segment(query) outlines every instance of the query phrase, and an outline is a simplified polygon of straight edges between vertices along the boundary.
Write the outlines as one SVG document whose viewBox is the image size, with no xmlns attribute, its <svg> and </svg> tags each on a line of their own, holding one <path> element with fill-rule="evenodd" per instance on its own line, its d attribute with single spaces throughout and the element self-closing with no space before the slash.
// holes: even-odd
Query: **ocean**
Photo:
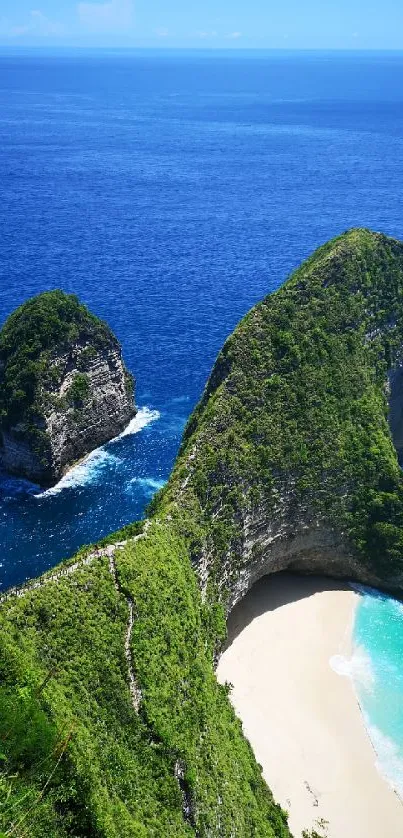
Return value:
<svg viewBox="0 0 403 838">
<path fill-rule="evenodd" d="M 387 596 L 377 591 L 354 585 L 361 595 L 356 609 L 353 632 L 354 648 L 352 658 L 349 664 L 349 671 L 375 753 L 377 767 L 403 801 L 403 603 Z"/>
<path fill-rule="evenodd" d="M 352 226 L 366 226 L 403 239 L 403 53 L 184 52 L 8 50 L 0 51 L 0 325 L 19 304 L 40 291 L 59 287 L 77 294 L 98 315 L 106 319 L 121 342 L 126 363 L 137 379 L 138 415 L 126 434 L 95 452 L 52 489 L 43 493 L 27 482 L 0 475 L 0 568 L 2 589 L 40 573 L 85 545 L 141 516 L 154 492 L 168 479 L 187 418 L 199 398 L 215 358 L 225 338 L 252 305 L 283 282 L 289 273 L 321 243 Z M 356 678 L 356 686 L 383 771 L 403 788 L 403 682 L 400 664 L 403 650 L 403 616 L 400 603 L 364 592 L 357 613 L 354 636 L 367 676 Z"/>
</svg>

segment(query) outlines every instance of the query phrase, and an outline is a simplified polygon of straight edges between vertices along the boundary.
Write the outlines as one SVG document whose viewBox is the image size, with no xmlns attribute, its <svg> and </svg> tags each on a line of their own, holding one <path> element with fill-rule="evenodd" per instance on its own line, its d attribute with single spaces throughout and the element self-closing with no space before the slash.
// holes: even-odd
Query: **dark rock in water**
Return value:
<svg viewBox="0 0 403 838">
<path fill-rule="evenodd" d="M 0 454 L 2 466 L 11 473 L 25 477 L 43 486 L 54 485 L 75 462 L 120 433 L 135 414 L 134 399 L 134 380 L 125 368 L 119 343 L 107 325 L 90 313 L 75 296 L 58 291 L 44 293 L 26 302 L 9 317 L 0 334 L 0 418 L 1 440 Z"/>
</svg>

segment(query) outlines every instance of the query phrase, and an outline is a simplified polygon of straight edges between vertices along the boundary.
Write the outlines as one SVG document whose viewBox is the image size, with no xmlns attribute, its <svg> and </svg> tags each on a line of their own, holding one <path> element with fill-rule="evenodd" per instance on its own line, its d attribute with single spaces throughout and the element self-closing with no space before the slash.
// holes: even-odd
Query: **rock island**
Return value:
<svg viewBox="0 0 403 838">
<path fill-rule="evenodd" d="M 91 451 L 119 434 L 135 414 L 134 399 L 134 380 L 124 365 L 120 345 L 108 325 L 95 316 L 74 296 L 57 290 L 43 293 L 27 301 L 10 316 L 0 333 L 0 462 L 4 469 L 44 486 L 54 485 L 72 465 Z"/>
</svg>

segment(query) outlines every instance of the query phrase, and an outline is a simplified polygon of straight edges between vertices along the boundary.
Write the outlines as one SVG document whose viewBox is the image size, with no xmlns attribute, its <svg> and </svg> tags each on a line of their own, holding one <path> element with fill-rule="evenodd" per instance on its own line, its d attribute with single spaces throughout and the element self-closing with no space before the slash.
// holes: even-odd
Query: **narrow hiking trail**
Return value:
<svg viewBox="0 0 403 838">
<path fill-rule="evenodd" d="M 34 590 L 39 589 L 48 584 L 72 575 L 77 571 L 92 564 L 97 559 L 107 558 L 109 571 L 112 577 L 114 586 L 119 596 L 125 597 L 128 610 L 128 621 L 124 644 L 124 650 L 128 673 L 128 681 L 132 705 L 135 711 L 139 713 L 142 695 L 135 677 L 131 644 L 132 635 L 135 616 L 135 608 L 133 600 L 122 591 L 119 582 L 115 559 L 116 553 L 130 543 L 134 543 L 139 540 L 146 537 L 150 521 L 146 521 L 143 532 L 132 538 L 108 545 L 104 548 L 96 549 L 86 556 L 70 565 L 21 587 L 13 587 L 0 597 L 0 605 L 15 598 L 20 598 Z"/>
<path fill-rule="evenodd" d="M 142 696 L 140 688 L 138 687 L 134 673 L 133 661 L 131 649 L 131 641 L 134 622 L 134 603 L 132 599 L 124 594 L 121 589 L 119 583 L 115 561 L 115 550 L 109 554 L 109 569 L 113 579 L 115 588 L 118 594 L 125 597 L 129 612 L 129 616 L 124 646 L 126 659 L 128 670 L 128 676 L 130 693 L 133 706 L 137 713 L 140 708 L 141 700 Z M 144 537 L 145 533 L 134 538 L 133 541 L 138 539 Z M 121 543 L 121 546 L 128 542 Z"/>
<path fill-rule="evenodd" d="M 136 614 L 135 601 L 123 591 L 120 584 L 115 560 L 117 551 L 146 537 L 151 522 L 147 519 L 142 533 L 132 538 L 108 545 L 104 548 L 95 549 L 91 553 L 68 566 L 51 573 L 20 588 L 16 587 L 8 590 L 5 594 L 0 597 L 0 606 L 5 603 L 21 597 L 48 584 L 71 576 L 82 568 L 90 566 L 94 561 L 104 558 L 108 558 L 108 568 L 117 594 L 125 599 L 128 611 L 128 616 L 126 632 L 124 638 L 124 652 L 127 669 L 127 679 L 132 707 L 137 714 L 141 711 L 142 693 L 136 679 L 131 643 Z M 185 778 L 186 766 L 182 759 L 176 759 L 173 769 L 175 779 L 178 784 L 182 799 L 182 810 L 184 819 L 188 823 L 193 824 L 193 805 L 187 782 Z M 150 728 L 151 741 L 156 741 Z"/>
</svg>

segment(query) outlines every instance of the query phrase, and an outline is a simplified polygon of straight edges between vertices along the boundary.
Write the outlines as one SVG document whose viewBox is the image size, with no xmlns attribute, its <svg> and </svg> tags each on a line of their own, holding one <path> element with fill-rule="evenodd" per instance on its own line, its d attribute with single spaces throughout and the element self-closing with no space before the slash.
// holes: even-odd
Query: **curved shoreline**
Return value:
<svg viewBox="0 0 403 838">
<path fill-rule="evenodd" d="M 277 799 L 289 813 L 290 828 L 296 838 L 300 838 L 303 829 L 315 829 L 327 838 L 355 838 L 359 835 L 376 838 L 383 834 L 391 838 L 400 838 L 403 831 L 403 809 L 400 799 L 376 768 L 376 755 L 364 722 L 351 678 L 342 676 L 332 669 L 330 662 L 335 655 L 346 661 L 351 657 L 354 610 L 358 595 L 349 587 L 326 579 L 279 574 L 260 581 L 230 615 L 228 623 L 228 642 L 217 669 L 218 679 L 233 684 L 232 701 L 267 781 Z"/>
</svg>

